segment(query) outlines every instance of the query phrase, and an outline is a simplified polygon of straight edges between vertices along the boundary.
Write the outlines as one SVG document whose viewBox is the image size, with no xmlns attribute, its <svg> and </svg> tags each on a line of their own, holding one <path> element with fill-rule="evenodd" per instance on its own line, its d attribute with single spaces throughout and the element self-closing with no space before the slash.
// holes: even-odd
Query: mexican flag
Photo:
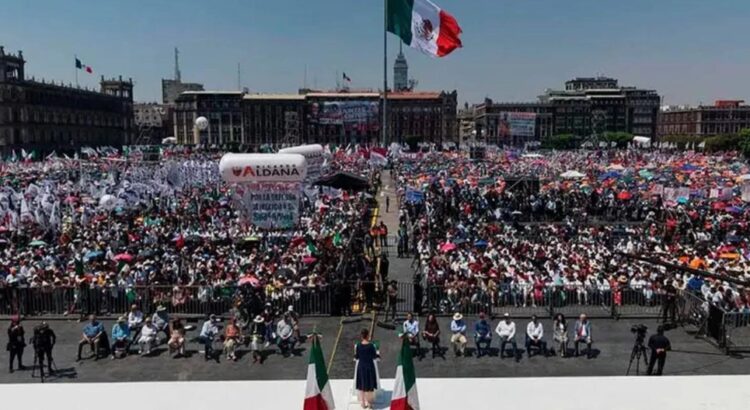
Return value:
<svg viewBox="0 0 750 410">
<path fill-rule="evenodd" d="M 329 382 L 322 351 L 318 336 L 313 336 L 308 367 L 305 399 L 303 407 L 303 410 L 334 410 L 335 406 L 331 389 Z"/>
<path fill-rule="evenodd" d="M 416 378 L 411 351 L 410 347 L 406 338 L 404 337 L 402 343 L 402 347 L 398 358 L 396 374 L 390 410 L 419 410 L 419 403 L 416 382 Z"/>
<path fill-rule="evenodd" d="M 443 57 L 462 45 L 459 37 L 462 31 L 454 17 L 444 11 L 428 0 L 387 0 L 387 23 L 388 31 L 400 37 L 405 44 L 432 56 Z"/>
</svg>

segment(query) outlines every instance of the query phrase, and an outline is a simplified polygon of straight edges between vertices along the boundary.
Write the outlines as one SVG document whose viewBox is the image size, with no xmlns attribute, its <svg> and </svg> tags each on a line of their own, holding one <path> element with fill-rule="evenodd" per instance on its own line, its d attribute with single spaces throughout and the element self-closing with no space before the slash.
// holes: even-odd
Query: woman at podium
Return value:
<svg viewBox="0 0 750 410">
<path fill-rule="evenodd" d="M 378 387 L 378 374 L 375 361 L 379 356 L 376 346 L 369 340 L 369 332 L 366 328 L 361 331 L 361 340 L 355 347 L 355 357 L 356 361 L 355 378 L 355 388 L 358 393 L 359 402 L 363 408 L 367 409 L 371 408 L 371 405 L 374 400 L 374 393 Z"/>
</svg>

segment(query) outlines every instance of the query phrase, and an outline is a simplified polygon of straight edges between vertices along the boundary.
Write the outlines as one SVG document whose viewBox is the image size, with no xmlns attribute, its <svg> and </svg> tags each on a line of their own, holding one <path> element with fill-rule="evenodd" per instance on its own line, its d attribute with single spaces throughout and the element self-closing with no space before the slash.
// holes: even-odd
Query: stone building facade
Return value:
<svg viewBox="0 0 750 410">
<path fill-rule="evenodd" d="M 50 152 L 71 152 L 83 146 L 113 146 L 118 147 L 131 142 L 134 130 L 133 113 L 132 80 L 123 80 L 122 77 L 109 79 L 101 78 L 100 89 L 96 91 L 27 78 L 25 74 L 26 61 L 21 50 L 16 54 L 7 53 L 0 46 L 0 152 L 6 155 L 14 150 L 36 151 L 39 155 Z"/>
<path fill-rule="evenodd" d="M 723 134 L 735 134 L 746 128 L 750 128 L 750 105 L 746 105 L 744 100 L 720 100 L 709 106 L 687 107 L 668 107 L 659 112 L 658 131 L 659 136 L 679 135 L 698 136 L 709 136 Z"/>
</svg>

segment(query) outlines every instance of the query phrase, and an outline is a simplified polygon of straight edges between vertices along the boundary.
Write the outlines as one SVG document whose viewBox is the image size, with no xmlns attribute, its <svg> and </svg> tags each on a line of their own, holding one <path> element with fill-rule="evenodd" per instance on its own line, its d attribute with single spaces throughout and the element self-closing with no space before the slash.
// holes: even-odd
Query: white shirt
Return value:
<svg viewBox="0 0 750 410">
<path fill-rule="evenodd" d="M 128 315 L 128 324 L 131 328 L 140 326 L 143 321 L 143 314 L 140 310 L 135 312 L 130 312 Z"/>
<path fill-rule="evenodd" d="M 141 339 L 146 340 L 152 339 L 156 337 L 158 331 L 154 325 L 153 324 L 147 325 L 149 324 L 145 325 L 144 325 L 141 331 Z"/>
<path fill-rule="evenodd" d="M 527 328 L 527 334 L 530 338 L 535 339 L 541 339 L 543 336 L 543 328 L 541 322 L 537 322 L 535 325 L 533 321 L 528 323 Z"/>
<path fill-rule="evenodd" d="M 495 330 L 496 334 L 497 334 L 502 338 L 509 340 L 513 339 L 515 335 L 516 330 L 514 321 L 507 324 L 505 320 L 501 320 L 498 324 Z"/>
</svg>

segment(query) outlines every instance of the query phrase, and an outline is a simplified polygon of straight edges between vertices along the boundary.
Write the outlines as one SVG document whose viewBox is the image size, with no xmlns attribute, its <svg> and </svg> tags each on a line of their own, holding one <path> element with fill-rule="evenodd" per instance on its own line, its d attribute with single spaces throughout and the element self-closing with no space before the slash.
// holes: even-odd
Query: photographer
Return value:
<svg viewBox="0 0 750 410">
<path fill-rule="evenodd" d="M 17 357 L 18 365 L 18 370 L 24 370 L 25 368 L 22 363 L 23 351 L 26 345 L 25 340 L 25 333 L 18 317 L 14 317 L 11 321 L 7 332 L 8 338 L 8 342 L 5 349 L 9 352 L 9 372 L 13 373 L 13 362 Z"/>
<path fill-rule="evenodd" d="M 53 374 L 53 369 L 52 364 L 53 360 L 52 355 L 52 350 L 56 342 L 56 336 L 53 330 L 49 328 L 47 322 L 43 322 L 36 327 L 35 327 L 31 342 L 34 347 L 42 378 L 44 378 L 44 360 L 46 355 L 47 361 L 48 374 Z"/>
<path fill-rule="evenodd" d="M 657 328 L 657 334 L 651 336 L 648 342 L 648 346 L 651 350 L 650 359 L 647 372 L 648 375 L 652 375 L 653 369 L 656 362 L 658 361 L 658 365 L 656 375 L 662 375 L 662 374 L 666 359 L 667 351 L 671 349 L 670 341 L 664 335 L 664 329 L 662 325 Z"/>
</svg>

